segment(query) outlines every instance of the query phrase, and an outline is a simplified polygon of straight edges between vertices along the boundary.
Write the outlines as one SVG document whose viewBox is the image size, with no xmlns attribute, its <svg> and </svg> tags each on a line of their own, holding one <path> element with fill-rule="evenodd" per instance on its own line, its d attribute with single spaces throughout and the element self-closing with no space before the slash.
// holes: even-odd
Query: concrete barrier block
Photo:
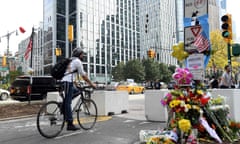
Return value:
<svg viewBox="0 0 240 144">
<path fill-rule="evenodd" d="M 239 107 L 240 103 L 240 89 L 212 89 L 208 90 L 210 91 L 213 97 L 217 97 L 219 95 L 225 96 L 226 98 L 226 104 L 230 106 L 230 110 L 229 114 L 230 118 L 236 121 L 240 121 L 240 114 L 239 116 L 240 111 Z"/>
<path fill-rule="evenodd" d="M 53 92 L 48 92 L 47 95 L 47 102 L 51 101 L 55 101 L 59 102 L 62 101 L 61 97 L 59 96 L 59 92 L 57 91 Z"/>
<path fill-rule="evenodd" d="M 129 96 L 127 91 L 107 91 L 101 90 L 103 91 L 94 91 L 92 98 L 95 102 L 97 106 L 98 110 L 98 115 L 105 115 L 120 114 L 128 111 L 128 105 L 129 107 L 128 100 L 128 96 Z"/>
<path fill-rule="evenodd" d="M 62 100 L 59 95 L 59 92 L 55 91 L 57 92 L 48 92 L 47 95 L 47 102 L 54 101 L 61 102 Z M 56 111 L 55 106 L 54 108 L 52 104 L 51 106 L 48 106 L 47 109 L 50 113 L 51 112 Z"/>
<path fill-rule="evenodd" d="M 160 102 L 160 100 L 170 91 L 167 89 L 163 89 L 159 90 L 149 90 L 145 91 L 145 116 L 147 120 L 151 121 L 155 121 L 166 122 L 168 118 L 167 109 L 165 106 L 164 108 Z"/>
</svg>

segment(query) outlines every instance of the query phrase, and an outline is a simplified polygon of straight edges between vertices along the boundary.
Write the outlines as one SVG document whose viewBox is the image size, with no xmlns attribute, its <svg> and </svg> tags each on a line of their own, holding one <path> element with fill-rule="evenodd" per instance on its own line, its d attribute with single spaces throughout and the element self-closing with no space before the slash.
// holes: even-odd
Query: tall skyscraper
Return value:
<svg viewBox="0 0 240 144">
<path fill-rule="evenodd" d="M 44 50 L 44 72 L 49 74 L 52 64 L 64 57 L 69 57 L 73 48 L 81 46 L 87 53 L 87 57 L 84 66 L 91 79 L 100 82 L 108 82 L 111 78 L 111 70 L 118 62 L 123 61 L 125 62 L 132 59 L 140 58 L 140 36 L 139 13 L 139 0 L 65 0 L 44 0 L 44 39 L 45 43 Z M 73 25 L 74 33 L 74 38 L 73 42 L 68 41 L 67 35 L 68 31 L 68 25 Z M 62 48 L 62 56 L 57 56 L 53 53 L 55 48 Z"/>
<path fill-rule="evenodd" d="M 149 49 L 153 49 L 156 53 L 156 55 L 155 60 L 161 62 L 168 64 L 177 64 L 177 60 L 171 56 L 172 51 L 172 47 L 176 42 L 175 35 L 176 37 L 176 8 L 175 1 L 169 0 L 139 0 L 140 2 L 140 22 L 141 28 L 140 26 L 141 38 L 140 44 L 141 48 L 141 58 L 147 57 L 147 52 Z"/>
</svg>

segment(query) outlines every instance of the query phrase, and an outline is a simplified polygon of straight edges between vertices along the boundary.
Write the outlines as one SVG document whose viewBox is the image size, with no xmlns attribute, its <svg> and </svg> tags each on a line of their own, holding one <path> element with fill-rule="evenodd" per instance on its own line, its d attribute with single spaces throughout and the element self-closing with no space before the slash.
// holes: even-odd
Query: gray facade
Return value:
<svg viewBox="0 0 240 144">
<path fill-rule="evenodd" d="M 175 37 L 176 29 L 176 12 L 175 1 L 169 0 L 140 0 L 140 22 L 141 28 L 140 26 L 141 38 L 140 44 L 141 48 L 141 58 L 146 58 L 147 56 L 147 52 L 149 49 L 153 49 L 156 53 L 156 55 L 155 60 L 163 63 L 175 65 L 177 64 L 177 60 L 171 56 L 172 51 L 172 47 L 175 43 L 176 41 Z"/>
</svg>

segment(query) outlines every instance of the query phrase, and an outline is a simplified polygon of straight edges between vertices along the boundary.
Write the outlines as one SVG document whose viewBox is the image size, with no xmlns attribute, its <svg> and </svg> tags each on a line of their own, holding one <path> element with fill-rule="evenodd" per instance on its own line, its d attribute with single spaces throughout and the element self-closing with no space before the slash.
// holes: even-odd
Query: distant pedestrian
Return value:
<svg viewBox="0 0 240 144">
<path fill-rule="evenodd" d="M 217 80 L 215 76 L 212 76 L 212 77 L 209 83 L 209 87 L 212 89 L 215 88 L 219 88 L 219 84 L 218 79 Z"/>
<path fill-rule="evenodd" d="M 227 88 L 231 88 L 232 83 L 231 72 L 230 74 L 231 70 L 231 69 L 229 65 L 226 65 L 224 68 L 225 70 L 221 77 L 220 88 L 224 88 L 222 89 Z"/>
<path fill-rule="evenodd" d="M 154 84 L 155 89 L 161 89 L 161 84 L 159 80 L 156 80 Z"/>
</svg>

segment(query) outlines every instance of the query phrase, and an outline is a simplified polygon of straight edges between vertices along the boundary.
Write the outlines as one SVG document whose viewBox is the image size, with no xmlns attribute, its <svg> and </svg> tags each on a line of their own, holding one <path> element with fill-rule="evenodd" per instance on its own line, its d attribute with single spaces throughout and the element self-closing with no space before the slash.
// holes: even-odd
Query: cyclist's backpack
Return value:
<svg viewBox="0 0 240 144">
<path fill-rule="evenodd" d="M 64 76 L 67 68 L 70 63 L 72 60 L 71 58 L 65 58 L 63 59 L 59 62 L 54 65 L 51 70 L 51 76 L 57 80 L 61 80 Z M 70 74 L 69 72 L 68 74 Z"/>
</svg>

